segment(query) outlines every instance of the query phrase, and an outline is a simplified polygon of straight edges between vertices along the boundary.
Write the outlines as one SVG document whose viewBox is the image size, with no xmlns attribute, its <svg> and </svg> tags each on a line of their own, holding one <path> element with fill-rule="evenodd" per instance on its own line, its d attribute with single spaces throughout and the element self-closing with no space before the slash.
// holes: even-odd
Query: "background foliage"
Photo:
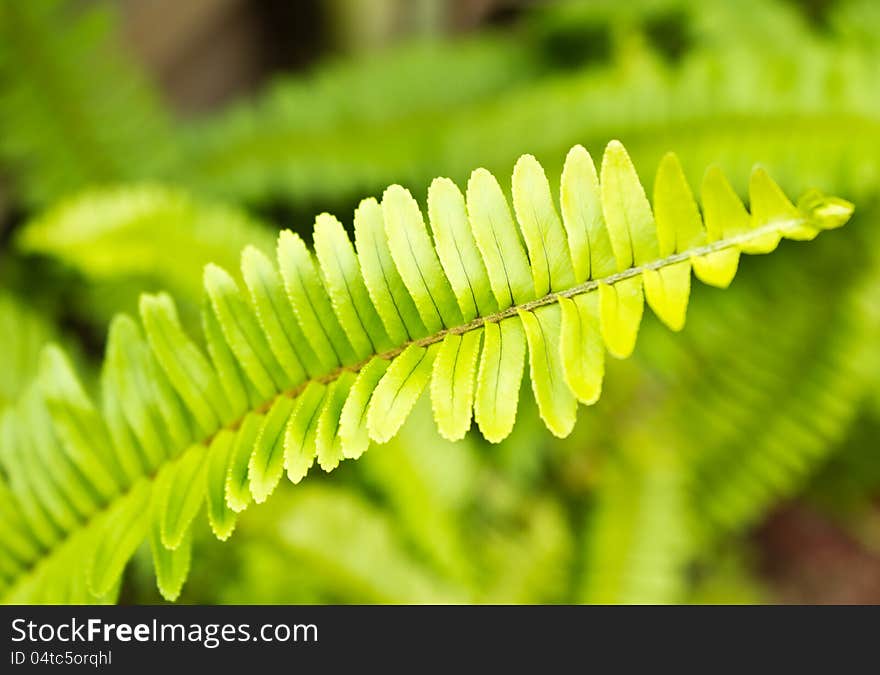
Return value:
<svg viewBox="0 0 880 675">
<path fill-rule="evenodd" d="M 447 175 L 461 184 L 476 165 L 506 177 L 519 153 L 535 153 L 552 176 L 569 146 L 581 142 L 598 155 L 609 138 L 621 138 L 646 178 L 666 150 L 675 149 L 689 172 L 717 162 L 744 194 L 749 170 L 757 160 L 793 195 L 812 185 L 857 202 L 853 223 L 804 247 L 784 243 L 773 257 L 741 262 L 745 269 L 727 292 L 695 286 L 687 327 L 675 337 L 647 316 L 633 360 L 610 362 L 605 395 L 595 407 L 581 408 L 575 434 L 560 442 L 546 433 L 528 394 L 514 435 L 492 447 L 474 432 L 454 444 L 437 437 L 424 399 L 398 438 L 326 477 L 315 474 L 244 514 L 231 541 L 219 545 L 207 531 L 196 533 L 191 574 L 180 599 L 193 602 L 650 602 L 880 601 L 880 449 L 880 231 L 880 13 L 872 0 L 746 0 L 502 3 L 462 32 L 452 11 L 469 3 L 368 3 L 375 22 L 350 35 L 344 3 L 317 4 L 326 20 L 326 44 L 313 46 L 308 67 L 268 69 L 272 76 L 187 115 L 132 52 L 125 14 L 103 3 L 0 2 L 0 355 L 0 407 L 24 395 L 42 344 L 51 338 L 70 348 L 87 379 L 99 362 L 110 316 L 134 308 L 141 291 L 167 289 L 176 297 L 184 323 L 197 324 L 202 266 L 212 260 L 232 270 L 245 243 L 271 248 L 275 228 L 290 227 L 309 237 L 315 212 L 334 211 L 345 223 L 357 199 L 399 181 L 421 199 L 432 176 Z M 120 601 L 157 602 L 148 547 L 137 553 L 120 589 Z M 312 14 L 289 17 L 289 36 Z"/>
</svg>

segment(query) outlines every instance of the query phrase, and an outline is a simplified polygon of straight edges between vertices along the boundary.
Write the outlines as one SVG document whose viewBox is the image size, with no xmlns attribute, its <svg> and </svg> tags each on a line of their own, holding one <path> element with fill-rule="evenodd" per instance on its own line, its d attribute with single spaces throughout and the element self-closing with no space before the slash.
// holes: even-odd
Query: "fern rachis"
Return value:
<svg viewBox="0 0 880 675">
<path fill-rule="evenodd" d="M 277 266 L 256 249 L 246 248 L 241 261 L 247 296 L 225 270 L 209 264 L 205 272 L 206 305 L 202 316 L 208 355 L 184 333 L 169 295 L 142 297 L 143 329 L 123 315 L 112 324 L 102 376 L 102 407 L 95 409 L 58 348 L 48 348 L 35 388 L 3 420 L 2 464 L 9 482 L 0 484 L 0 508 L 10 515 L 0 545 L 0 572 L 9 600 L 35 600 L 48 588 L 65 591 L 41 599 L 83 601 L 111 597 L 128 557 L 149 536 L 160 587 L 167 597 L 176 597 L 188 569 L 191 524 L 204 502 L 217 537 L 228 538 L 240 510 L 269 496 L 285 472 L 294 483 L 302 479 L 316 460 L 326 470 L 395 435 L 428 382 L 438 430 L 451 440 L 465 435 L 473 415 L 485 438 L 498 442 L 512 431 L 525 361 L 542 420 L 554 435 L 567 436 L 574 424 L 578 402 L 593 403 L 601 391 L 605 350 L 623 359 L 634 347 L 645 301 L 675 331 L 682 326 L 689 295 L 691 266 L 702 281 L 725 287 L 735 274 L 739 254 L 771 252 L 782 237 L 804 240 L 847 221 L 852 205 L 811 191 L 794 207 L 762 169 L 751 175 L 751 215 L 718 170 L 708 171 L 702 190 L 705 225 L 675 156 L 663 158 L 655 184 L 653 212 L 623 146 L 613 142 L 605 152 L 599 176 L 587 151 L 577 146 L 569 153 L 562 176 L 559 216 L 541 166 L 530 155 L 519 159 L 513 175 L 513 215 L 499 183 L 484 169 L 473 172 L 465 195 L 450 181 L 438 178 L 429 189 L 428 226 L 415 199 L 399 185 L 387 189 L 381 201 L 366 199 L 355 213 L 354 247 L 340 222 L 324 213 L 316 222 L 314 254 L 290 231 L 279 236 Z M 83 575 L 69 575 L 75 561 L 86 570 Z M 41 444 L 39 457 L 27 450 Z"/>
</svg>

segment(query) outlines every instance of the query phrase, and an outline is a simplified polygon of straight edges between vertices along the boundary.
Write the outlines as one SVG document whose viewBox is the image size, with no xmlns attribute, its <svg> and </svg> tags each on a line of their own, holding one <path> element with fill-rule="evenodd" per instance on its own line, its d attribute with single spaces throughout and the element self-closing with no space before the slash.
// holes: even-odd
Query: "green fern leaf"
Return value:
<svg viewBox="0 0 880 675">
<path fill-rule="evenodd" d="M 262 415 L 255 413 L 249 413 L 244 418 L 236 434 L 235 441 L 227 470 L 225 485 L 225 495 L 228 506 L 235 512 L 242 512 L 252 501 L 249 477 L 249 465 L 252 458 L 262 422 Z"/>
<path fill-rule="evenodd" d="M 481 340 L 481 335 L 477 332 L 470 332 L 463 335 L 447 334 L 442 343 L 433 367 L 430 387 L 431 399 L 434 415 L 440 434 L 448 440 L 458 440 L 464 437 L 471 425 L 474 393 L 475 376 Z"/>
<path fill-rule="evenodd" d="M 191 530 L 189 530 L 179 545 L 173 550 L 168 549 L 162 544 L 159 521 L 157 519 L 150 531 L 150 545 L 157 585 L 161 595 L 167 600 L 172 601 L 177 600 L 189 571 L 191 560 L 192 538 Z"/>
<path fill-rule="evenodd" d="M 72 462 L 94 516 L 72 509 L 70 478 L 34 472 L 27 418 L 5 414 L 2 460 L 14 501 L 37 555 L 16 565 L 4 579 L 11 598 L 31 597 L 36 586 L 69 592 L 49 599 L 81 598 L 90 586 L 76 573 L 67 584 L 58 582 L 83 554 L 101 562 L 87 577 L 95 597 L 109 597 L 117 583 L 128 546 L 118 555 L 94 554 L 95 542 L 121 531 L 126 522 L 140 532 L 142 511 L 130 505 L 147 475 L 152 509 L 151 541 L 162 594 L 176 597 L 188 563 L 188 553 L 167 554 L 188 547 L 192 522 L 204 502 L 217 536 L 229 536 L 236 512 L 268 498 L 284 474 L 298 483 L 316 461 L 326 470 L 395 435 L 430 382 L 437 425 L 450 438 L 467 433 L 471 410 L 485 438 L 500 442 L 513 428 L 525 361 L 541 418 L 552 433 L 565 437 L 574 426 L 578 400 L 595 401 L 601 385 L 603 344 L 616 357 L 628 356 L 634 346 L 645 298 L 674 327 L 680 326 L 687 297 L 682 271 L 718 252 L 768 252 L 783 238 L 803 239 L 844 223 L 853 206 L 812 193 L 795 208 L 760 169 L 752 175 L 750 217 L 719 177 L 707 179 L 715 239 L 694 218 L 695 208 L 686 202 L 683 222 L 670 215 L 668 188 L 677 196 L 688 193 L 669 158 L 662 167 L 655 198 L 662 204 L 659 227 L 631 161 L 620 143 L 610 143 L 598 179 L 590 157 L 581 147 L 568 154 L 561 193 L 564 200 L 560 219 L 541 166 L 528 155 L 515 165 L 513 213 L 497 180 L 484 170 L 474 171 L 464 198 L 446 182 L 435 183 L 429 217 L 447 243 L 436 249 L 417 203 L 403 187 L 389 187 L 381 202 L 364 200 L 355 214 L 355 253 L 344 245 L 338 258 L 325 249 L 316 259 L 299 238 L 287 231 L 278 238 L 278 268 L 250 248 L 242 254 L 246 291 L 222 267 L 207 265 L 204 280 L 207 297 L 203 319 L 210 360 L 182 328 L 169 295 L 143 295 L 140 305 L 146 340 L 130 318 L 113 322 L 102 380 L 116 401 L 93 405 L 61 352 L 52 346 L 43 355 L 38 391 L 58 441 L 43 460 Z M 469 244 L 468 254 L 453 253 L 457 243 Z M 393 346 L 380 352 L 376 346 L 386 340 Z M 360 335 L 357 349 L 348 334 Z"/>
<path fill-rule="evenodd" d="M 158 509 L 156 516 L 159 520 L 160 539 L 164 547 L 170 550 L 176 549 L 184 539 L 191 524 L 205 499 L 204 471 L 207 465 L 205 458 L 206 449 L 197 444 L 189 449 L 175 462 L 166 466 L 156 479 L 155 494 Z"/>
<path fill-rule="evenodd" d="M 298 399 L 291 414 L 284 441 L 284 467 L 291 482 L 296 483 L 302 480 L 314 463 L 317 453 L 317 431 L 327 387 L 311 381 Z"/>
<path fill-rule="evenodd" d="M 225 494 L 227 473 L 234 449 L 235 433 L 227 429 L 223 429 L 215 435 L 208 449 L 208 462 L 205 475 L 206 505 L 210 526 L 216 537 L 223 541 L 229 538 L 236 525 L 237 515 L 227 502 Z"/>
</svg>

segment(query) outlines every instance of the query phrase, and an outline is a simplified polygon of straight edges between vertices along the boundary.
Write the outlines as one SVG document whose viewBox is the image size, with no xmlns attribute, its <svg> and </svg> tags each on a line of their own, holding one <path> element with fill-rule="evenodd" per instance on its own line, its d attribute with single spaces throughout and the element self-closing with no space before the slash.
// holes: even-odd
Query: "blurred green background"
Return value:
<svg viewBox="0 0 880 675">
<path fill-rule="evenodd" d="M 208 603 L 391 602 L 731 602 L 880 602 L 880 4 L 873 0 L 653 0 L 537 3 L 511 0 L 319 0 L 301 2 L 228 0 L 0 1 L 0 409 L 16 399 L 31 377 L 39 348 L 49 338 L 65 344 L 94 385 L 108 321 L 117 311 L 133 311 L 140 291 L 169 289 L 191 326 L 198 326 L 202 266 L 210 260 L 237 271 L 239 251 L 247 242 L 270 249 L 276 230 L 288 226 L 310 239 L 314 215 L 329 210 L 348 225 L 356 202 L 396 181 L 423 201 L 431 177 L 445 174 L 462 184 L 473 167 L 486 166 L 505 183 L 519 154 L 533 152 L 556 182 L 566 150 L 577 142 L 598 154 L 611 137 L 625 142 L 647 187 L 664 151 L 677 151 L 694 186 L 708 164 L 718 163 L 744 194 L 750 167 L 760 162 L 793 197 L 813 186 L 856 202 L 853 223 L 808 245 L 786 242 L 774 256 L 747 259 L 729 291 L 695 286 L 686 329 L 675 336 L 648 315 L 633 359 L 610 363 L 602 401 L 581 411 L 573 436 L 560 442 L 547 434 L 526 391 L 514 435 L 495 447 L 473 432 L 455 444 L 437 437 L 424 399 L 397 439 L 326 476 L 315 472 L 300 486 L 282 485 L 267 504 L 247 510 L 230 542 L 218 543 L 200 518 L 191 571 L 180 601 Z M 159 602 L 146 547 L 126 572 L 120 602 Z"/>
</svg>

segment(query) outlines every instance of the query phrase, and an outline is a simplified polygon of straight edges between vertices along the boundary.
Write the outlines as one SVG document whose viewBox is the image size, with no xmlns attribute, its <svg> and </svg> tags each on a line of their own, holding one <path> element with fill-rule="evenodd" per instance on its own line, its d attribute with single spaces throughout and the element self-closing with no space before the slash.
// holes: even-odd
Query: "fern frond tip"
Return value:
<svg viewBox="0 0 880 675">
<path fill-rule="evenodd" d="M 817 189 L 811 189 L 804 193 L 798 202 L 798 208 L 805 212 L 813 223 L 820 229 L 834 229 L 842 226 L 850 220 L 855 210 L 855 205 L 851 202 L 841 198 L 826 195 Z"/>
</svg>

